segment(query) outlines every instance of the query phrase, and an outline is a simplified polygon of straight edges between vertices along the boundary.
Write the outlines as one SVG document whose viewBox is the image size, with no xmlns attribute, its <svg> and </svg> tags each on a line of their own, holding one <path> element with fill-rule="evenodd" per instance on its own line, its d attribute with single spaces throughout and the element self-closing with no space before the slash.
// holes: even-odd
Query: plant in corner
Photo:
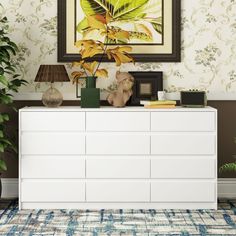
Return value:
<svg viewBox="0 0 236 236">
<path fill-rule="evenodd" d="M 219 170 L 220 172 L 229 171 L 235 171 L 236 173 L 236 160 L 235 162 L 229 163 L 227 163 L 221 166 Z M 236 145 L 236 137 L 234 137 L 234 142 Z M 236 157 L 236 155 L 233 155 L 233 157 Z"/>
<path fill-rule="evenodd" d="M 0 102 L 1 110 L 5 106 L 15 109 L 13 105 L 13 97 L 12 92 L 18 92 L 20 86 L 27 83 L 27 81 L 20 79 L 20 75 L 16 72 L 17 69 L 13 59 L 17 52 L 18 48 L 16 44 L 10 40 L 10 39 L 7 35 L 8 26 L 8 22 L 6 17 L 0 19 Z M 12 151 L 17 152 L 17 149 L 6 129 L 8 122 L 10 118 L 8 113 L 4 113 L 0 112 L 0 173 L 7 170 L 7 166 L 3 158 L 5 152 Z M 0 198 L 1 196 L 1 178 L 0 180 Z"/>
<path fill-rule="evenodd" d="M 111 15 L 107 11 L 104 15 L 94 14 L 96 15 L 87 16 L 84 20 L 86 27 L 83 31 L 84 38 L 88 33 L 96 31 L 99 34 L 104 36 L 104 42 L 96 40 L 90 39 L 86 39 L 80 40 L 76 42 L 76 46 L 79 50 L 81 57 L 81 61 L 72 63 L 72 67 L 79 67 L 79 70 L 73 72 L 72 74 L 74 82 L 78 82 L 81 78 L 86 78 L 86 88 L 81 90 L 81 107 L 99 107 L 100 99 L 100 91 L 94 87 L 96 87 L 96 77 L 108 77 L 108 73 L 106 69 L 99 69 L 105 55 L 107 55 L 108 59 L 116 61 L 116 66 L 119 66 L 123 63 L 127 63 L 134 62 L 133 58 L 129 54 L 133 49 L 129 46 L 108 46 L 107 44 L 112 41 L 120 44 L 125 43 L 128 41 L 130 34 L 129 32 L 121 29 L 117 31 L 110 23 L 112 20 Z M 92 59 L 100 59 L 97 61 Z"/>
</svg>

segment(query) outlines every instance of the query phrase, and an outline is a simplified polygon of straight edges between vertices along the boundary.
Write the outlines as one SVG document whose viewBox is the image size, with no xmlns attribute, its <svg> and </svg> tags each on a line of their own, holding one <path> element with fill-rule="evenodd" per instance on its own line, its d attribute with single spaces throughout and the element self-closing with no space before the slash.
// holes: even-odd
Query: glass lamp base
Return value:
<svg viewBox="0 0 236 236">
<path fill-rule="evenodd" d="M 47 107 L 54 108 L 58 107 L 62 104 L 63 100 L 63 97 L 59 90 L 55 89 L 57 88 L 50 87 L 47 91 L 45 91 L 42 97 L 42 101 L 45 106 Z"/>
</svg>

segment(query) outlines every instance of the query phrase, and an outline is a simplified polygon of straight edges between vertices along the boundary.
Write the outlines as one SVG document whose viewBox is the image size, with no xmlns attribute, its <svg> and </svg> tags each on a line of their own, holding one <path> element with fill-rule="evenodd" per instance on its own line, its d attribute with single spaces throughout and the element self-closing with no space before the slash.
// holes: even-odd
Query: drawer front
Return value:
<svg viewBox="0 0 236 236">
<path fill-rule="evenodd" d="M 196 134 L 198 133 L 190 134 L 179 134 L 173 133 L 171 134 L 164 134 L 152 135 L 151 140 L 151 152 L 152 154 L 169 155 L 167 154 L 178 155 L 182 154 L 191 155 L 211 155 L 215 154 L 216 150 L 216 138 L 214 135 L 208 134 Z"/>
<path fill-rule="evenodd" d="M 174 157 L 170 157 L 166 156 L 167 157 L 163 157 L 153 158 L 151 161 L 151 177 L 154 178 L 166 179 L 171 178 L 183 178 L 181 179 L 196 178 L 200 179 L 209 178 L 215 178 L 216 176 L 216 161 L 211 157 L 206 157 L 208 156 L 202 157 L 182 157 L 178 156 Z"/>
<path fill-rule="evenodd" d="M 150 198 L 150 183 L 142 181 L 138 182 L 132 181 L 109 181 L 103 182 L 95 181 L 93 182 L 88 182 L 86 185 L 86 198 L 88 202 L 149 202 Z"/>
<path fill-rule="evenodd" d="M 114 157 L 100 158 L 98 157 L 88 158 L 86 162 L 86 170 L 87 178 L 150 178 L 150 160 L 144 157 L 144 158 L 135 157 L 133 158 L 126 156 L 128 157 Z"/>
<path fill-rule="evenodd" d="M 86 140 L 86 146 L 87 154 L 94 154 L 92 155 L 100 154 L 104 154 L 110 155 L 108 154 L 121 155 L 129 154 L 138 155 L 142 155 L 149 154 L 150 152 L 150 137 L 151 136 L 139 134 L 141 135 L 135 134 L 122 134 L 119 133 L 115 134 L 103 134 L 101 135 L 97 134 L 93 134 L 87 135 Z"/>
<path fill-rule="evenodd" d="M 152 112 L 151 115 L 151 130 L 154 131 L 208 131 L 215 131 L 216 127 L 216 120 L 215 113 L 213 112 Z"/>
<path fill-rule="evenodd" d="M 21 130 L 24 131 L 84 131 L 85 129 L 85 112 L 22 112 L 21 115 Z"/>
<path fill-rule="evenodd" d="M 216 183 L 208 181 L 159 181 L 157 182 L 152 182 L 151 185 L 151 201 L 154 202 L 215 202 L 216 200 Z"/>
<path fill-rule="evenodd" d="M 71 201 L 76 202 L 81 202 L 85 201 L 85 184 L 84 182 L 69 180 L 68 181 L 64 180 L 23 180 L 21 186 L 21 201 L 24 202 L 67 202 Z"/>
<path fill-rule="evenodd" d="M 48 156 L 38 156 L 40 157 L 26 156 L 28 157 L 23 157 L 21 160 L 21 177 L 24 178 L 37 178 L 41 179 L 58 178 L 85 178 L 85 158 L 78 157 L 62 156 L 54 156 L 56 157 Z"/>
<path fill-rule="evenodd" d="M 86 115 L 86 127 L 87 131 L 149 131 L 150 129 L 150 113 L 148 112 L 87 112 Z"/>
<path fill-rule="evenodd" d="M 82 135 L 78 133 L 63 133 L 57 132 L 53 133 L 43 132 L 36 133 L 26 132 L 21 135 L 21 153 L 27 155 L 33 154 L 36 155 L 43 155 L 52 154 L 56 155 L 56 154 L 60 155 L 81 154 L 85 154 L 85 136 Z"/>
</svg>

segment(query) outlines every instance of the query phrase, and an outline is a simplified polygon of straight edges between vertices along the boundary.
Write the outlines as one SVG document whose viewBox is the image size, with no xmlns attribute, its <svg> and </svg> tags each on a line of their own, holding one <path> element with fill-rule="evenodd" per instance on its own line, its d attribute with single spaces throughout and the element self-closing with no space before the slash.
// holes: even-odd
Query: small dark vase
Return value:
<svg viewBox="0 0 236 236">
<path fill-rule="evenodd" d="M 84 108 L 99 108 L 100 106 L 100 89 L 98 88 L 96 88 L 96 77 L 91 76 L 86 78 L 86 88 L 82 88 L 81 91 L 81 107 Z"/>
</svg>

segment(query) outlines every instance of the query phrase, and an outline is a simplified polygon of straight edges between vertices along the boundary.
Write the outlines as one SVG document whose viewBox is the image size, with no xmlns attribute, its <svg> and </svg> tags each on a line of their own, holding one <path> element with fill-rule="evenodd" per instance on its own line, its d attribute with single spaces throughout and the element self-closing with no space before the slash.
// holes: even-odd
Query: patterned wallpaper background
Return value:
<svg viewBox="0 0 236 236">
<path fill-rule="evenodd" d="M 164 85 L 166 90 L 174 94 L 183 89 L 203 89 L 209 91 L 209 98 L 218 99 L 236 99 L 236 0 L 182 0 L 182 63 L 136 63 L 136 65 L 125 65 L 120 68 L 124 71 L 134 70 L 147 71 L 164 71 Z M 20 52 L 15 60 L 19 65 L 22 75 L 25 79 L 29 81 L 29 85 L 21 88 L 21 92 L 15 99 L 36 99 L 40 98 L 40 92 L 44 91 L 47 86 L 35 83 L 34 79 L 40 64 L 53 64 L 57 63 L 57 0 L 1 0 L 0 11 L 0 16 L 7 16 L 9 20 L 9 31 L 14 41 L 19 44 Z M 98 84 L 99 88 L 106 88 L 114 82 L 114 76 L 117 69 L 113 63 L 106 63 L 105 66 L 109 71 L 109 79 L 99 79 Z M 58 84 L 57 85 L 64 95 L 65 99 L 75 99 L 75 86 L 70 83 Z M 71 72 L 67 64 L 68 72 Z"/>
</svg>

